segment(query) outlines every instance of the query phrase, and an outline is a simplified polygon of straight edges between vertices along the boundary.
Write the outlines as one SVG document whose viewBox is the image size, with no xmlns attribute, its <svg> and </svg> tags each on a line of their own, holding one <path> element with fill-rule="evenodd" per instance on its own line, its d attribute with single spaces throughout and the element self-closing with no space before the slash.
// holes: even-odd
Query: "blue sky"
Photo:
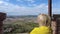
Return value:
<svg viewBox="0 0 60 34">
<path fill-rule="evenodd" d="M 48 0 L 0 0 L 0 12 L 4 12 L 8 14 L 9 15 L 37 15 L 41 13 L 43 13 L 47 14 L 48 12 Z M 52 9 L 53 13 L 56 14 L 60 14 L 60 0 L 53 0 L 52 3 L 53 1 L 52 6 L 53 6 Z"/>
</svg>

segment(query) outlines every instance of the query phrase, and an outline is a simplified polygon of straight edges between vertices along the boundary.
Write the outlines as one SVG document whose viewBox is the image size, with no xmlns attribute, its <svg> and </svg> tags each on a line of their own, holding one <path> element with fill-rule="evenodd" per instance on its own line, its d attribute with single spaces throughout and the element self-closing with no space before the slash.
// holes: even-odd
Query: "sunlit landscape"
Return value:
<svg viewBox="0 0 60 34">
<path fill-rule="evenodd" d="M 15 16 L 11 16 L 7 17 L 5 21 L 4 22 L 4 27 L 3 25 L 4 29 L 4 34 L 7 34 L 12 33 L 10 34 L 17 33 L 29 33 L 34 27 L 38 27 L 37 18 L 37 16 L 35 15 L 31 15 L 27 16 L 18 16 L 20 17 Z"/>
</svg>

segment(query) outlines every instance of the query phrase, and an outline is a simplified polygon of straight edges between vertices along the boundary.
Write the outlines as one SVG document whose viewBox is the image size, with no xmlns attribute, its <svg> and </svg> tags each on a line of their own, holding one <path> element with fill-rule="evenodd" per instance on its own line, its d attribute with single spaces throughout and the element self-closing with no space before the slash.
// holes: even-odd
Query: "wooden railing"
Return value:
<svg viewBox="0 0 60 34">
<path fill-rule="evenodd" d="M 56 22 L 55 25 L 56 23 L 55 30 L 56 28 L 55 32 L 56 30 L 55 34 L 60 34 L 60 14 L 55 14 L 53 15 L 54 19 L 55 21 L 56 19 Z"/>
</svg>

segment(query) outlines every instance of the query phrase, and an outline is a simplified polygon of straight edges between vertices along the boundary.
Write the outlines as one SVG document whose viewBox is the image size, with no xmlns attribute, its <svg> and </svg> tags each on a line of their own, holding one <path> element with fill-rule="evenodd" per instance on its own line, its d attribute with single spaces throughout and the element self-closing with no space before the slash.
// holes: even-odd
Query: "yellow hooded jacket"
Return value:
<svg viewBox="0 0 60 34">
<path fill-rule="evenodd" d="M 50 28 L 46 26 L 40 26 L 42 27 L 35 28 L 29 33 L 31 34 L 51 34 L 51 28 Z"/>
</svg>

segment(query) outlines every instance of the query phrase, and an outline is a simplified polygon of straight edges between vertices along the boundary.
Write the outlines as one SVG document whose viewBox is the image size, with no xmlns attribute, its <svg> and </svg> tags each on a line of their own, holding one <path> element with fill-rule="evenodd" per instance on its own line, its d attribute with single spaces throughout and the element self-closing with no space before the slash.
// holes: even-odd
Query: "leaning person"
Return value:
<svg viewBox="0 0 60 34">
<path fill-rule="evenodd" d="M 44 14 L 40 14 L 39 16 L 38 14 L 38 21 L 39 27 L 34 28 L 30 33 L 31 34 L 52 34 L 52 30 L 50 26 L 51 20 L 51 19 L 48 15 Z"/>
</svg>

